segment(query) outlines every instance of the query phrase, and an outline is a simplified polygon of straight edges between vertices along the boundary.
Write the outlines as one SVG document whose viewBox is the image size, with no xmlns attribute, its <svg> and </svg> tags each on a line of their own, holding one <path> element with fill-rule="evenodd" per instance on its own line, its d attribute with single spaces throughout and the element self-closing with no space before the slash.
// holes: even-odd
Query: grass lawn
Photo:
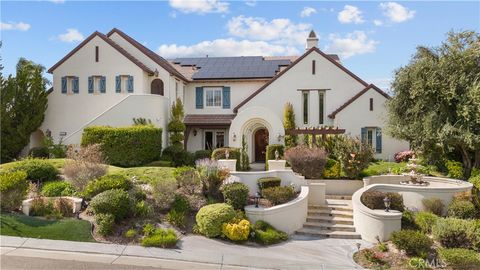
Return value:
<svg viewBox="0 0 480 270">
<path fill-rule="evenodd" d="M 45 239 L 64 240 L 88 242 L 95 242 L 90 232 L 91 230 L 91 226 L 89 222 L 84 220 L 78 220 L 74 218 L 66 218 L 58 220 L 47 220 L 43 218 L 33 217 L 17 214 L 0 214 L 0 235 L 16 236 Z"/>
<path fill-rule="evenodd" d="M 362 172 L 362 176 L 365 177 L 375 175 L 385 174 L 389 173 L 389 170 L 393 170 L 402 168 L 406 166 L 406 162 L 396 163 L 397 162 L 377 161 L 375 162 L 371 162 L 368 168 L 363 170 Z"/>
<path fill-rule="evenodd" d="M 173 174 L 173 170 L 176 168 L 168 167 L 133 167 L 131 168 L 120 168 L 119 170 L 115 170 L 114 173 L 119 173 L 124 175 L 128 177 L 137 176 L 139 180 L 139 182 L 144 183 L 151 183 L 156 180 L 174 180 Z M 113 173 L 110 170 L 109 173 Z"/>
</svg>

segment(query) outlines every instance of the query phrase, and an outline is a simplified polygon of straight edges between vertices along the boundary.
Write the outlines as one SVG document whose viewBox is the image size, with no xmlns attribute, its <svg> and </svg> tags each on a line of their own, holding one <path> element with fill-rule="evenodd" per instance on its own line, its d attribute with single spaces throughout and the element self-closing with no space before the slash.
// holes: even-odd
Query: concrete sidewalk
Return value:
<svg viewBox="0 0 480 270">
<path fill-rule="evenodd" d="M 187 236 L 182 238 L 178 249 L 145 248 L 140 246 L 66 241 L 0 236 L 1 253 L 4 260 L 10 256 L 18 256 L 44 258 L 53 258 L 65 260 L 106 263 L 123 265 L 159 267 L 169 269 L 362 269 L 352 261 L 352 255 L 356 249 L 356 243 L 360 242 L 365 247 L 371 245 L 366 242 L 359 240 L 327 239 L 313 239 L 297 237 L 284 243 L 266 247 L 256 247 L 232 244 L 227 242 L 205 238 L 200 236 Z"/>
</svg>

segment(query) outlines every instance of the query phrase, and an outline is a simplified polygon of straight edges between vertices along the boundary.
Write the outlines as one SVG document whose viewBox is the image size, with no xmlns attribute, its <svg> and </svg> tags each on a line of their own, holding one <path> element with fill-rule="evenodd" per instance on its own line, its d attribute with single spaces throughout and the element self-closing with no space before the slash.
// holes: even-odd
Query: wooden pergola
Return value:
<svg viewBox="0 0 480 270">
<path fill-rule="evenodd" d="M 330 127 L 322 127 L 300 128 L 296 127 L 298 128 L 285 130 L 285 134 L 288 135 L 312 135 L 312 144 L 316 144 L 316 136 L 320 135 L 322 136 L 322 140 L 325 140 L 327 135 L 334 135 L 343 134 L 345 133 L 345 129 L 339 129 L 337 126 L 336 128 Z"/>
</svg>

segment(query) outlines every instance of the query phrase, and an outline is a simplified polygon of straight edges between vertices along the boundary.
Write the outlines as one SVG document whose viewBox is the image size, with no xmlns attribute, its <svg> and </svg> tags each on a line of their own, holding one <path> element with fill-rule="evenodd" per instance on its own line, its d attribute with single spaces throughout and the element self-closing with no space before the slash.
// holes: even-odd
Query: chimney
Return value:
<svg viewBox="0 0 480 270">
<path fill-rule="evenodd" d="M 313 47 L 318 47 L 318 42 L 319 40 L 316 35 L 314 31 L 312 29 L 307 39 L 306 48 L 307 51 Z"/>
</svg>

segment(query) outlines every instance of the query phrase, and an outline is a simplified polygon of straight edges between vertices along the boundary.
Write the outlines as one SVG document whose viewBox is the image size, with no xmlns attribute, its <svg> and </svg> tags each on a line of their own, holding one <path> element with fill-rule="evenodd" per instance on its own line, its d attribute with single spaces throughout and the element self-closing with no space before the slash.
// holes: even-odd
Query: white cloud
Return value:
<svg viewBox="0 0 480 270">
<path fill-rule="evenodd" d="M 30 29 L 31 25 L 26 23 L 20 22 L 17 23 L 13 22 L 6 23 L 2 22 L 0 22 L 0 30 L 5 30 L 3 31 L 9 30 L 13 30 L 26 31 Z"/>
<path fill-rule="evenodd" d="M 348 23 L 352 23 L 359 24 L 364 22 L 364 20 L 362 16 L 362 11 L 357 7 L 349 5 L 345 5 L 343 10 L 339 12 L 337 17 L 340 22 L 344 24 Z"/>
<path fill-rule="evenodd" d="M 378 43 L 379 42 L 369 39 L 364 31 L 355 31 L 347 34 L 343 37 L 337 34 L 331 34 L 329 37 L 331 43 L 324 48 L 326 52 L 339 54 L 343 58 L 348 58 L 356 55 L 374 52 Z"/>
<path fill-rule="evenodd" d="M 289 46 L 276 45 L 270 44 L 264 41 L 256 41 L 242 40 L 238 41 L 231 38 L 227 39 L 218 39 L 210 41 L 204 41 L 190 46 L 173 44 L 166 44 L 159 46 L 158 53 L 163 57 L 172 59 L 178 57 L 203 57 L 207 55 L 212 57 L 221 56 L 234 56 L 257 55 L 269 56 L 272 55 L 296 55 L 300 52 L 296 48 Z"/>
<path fill-rule="evenodd" d="M 318 12 L 317 11 L 315 8 L 309 7 L 303 7 L 305 8 L 301 11 L 300 16 L 303 17 L 308 17 Z"/>
<path fill-rule="evenodd" d="M 245 3 L 247 5 L 251 7 L 252 7 L 256 6 L 257 2 L 256 0 L 246 0 Z"/>
<path fill-rule="evenodd" d="M 268 21 L 263 18 L 259 18 L 239 16 L 231 18 L 227 25 L 228 30 L 230 35 L 243 38 L 248 38 L 253 40 L 270 41 L 275 44 L 282 44 L 295 45 L 304 44 L 309 31 L 312 27 L 310 24 L 295 24 L 288 19 L 282 18 L 275 19 Z"/>
<path fill-rule="evenodd" d="M 379 26 L 383 25 L 383 21 L 377 19 L 373 21 L 373 22 L 375 26 Z"/>
<path fill-rule="evenodd" d="M 385 3 L 381 3 L 379 7 L 383 10 L 383 14 L 387 17 L 393 22 L 399 23 L 402 22 L 406 21 L 413 18 L 415 15 L 416 11 L 412 10 L 410 10 L 407 8 L 395 2 L 389 2 Z"/>
<path fill-rule="evenodd" d="M 168 0 L 171 7 L 180 11 L 184 13 L 195 13 L 199 14 L 214 13 L 224 13 L 228 12 L 229 7 L 229 3 L 216 0 Z"/>
<path fill-rule="evenodd" d="M 69 28 L 71 29 L 67 29 L 67 32 L 58 36 L 58 39 L 63 42 L 75 42 L 84 40 L 84 37 L 82 33 L 80 33 L 77 29 Z"/>
</svg>

